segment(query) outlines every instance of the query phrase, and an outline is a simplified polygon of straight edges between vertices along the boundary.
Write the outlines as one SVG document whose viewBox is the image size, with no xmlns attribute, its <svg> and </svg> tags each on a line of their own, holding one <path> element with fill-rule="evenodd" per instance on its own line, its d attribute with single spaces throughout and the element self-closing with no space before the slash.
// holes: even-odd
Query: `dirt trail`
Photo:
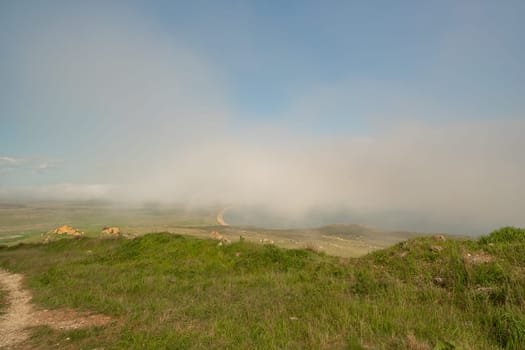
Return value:
<svg viewBox="0 0 525 350">
<path fill-rule="evenodd" d="M 0 317 L 0 348 L 4 347 L 8 348 L 27 339 L 28 334 L 25 330 L 31 323 L 31 319 L 32 307 L 30 303 L 31 297 L 29 292 L 21 288 L 22 275 L 17 274 L 13 274 L 1 269 L 0 270 L 0 281 L 2 289 L 6 290 L 8 294 L 7 298 L 9 305 L 5 314 Z"/>
<path fill-rule="evenodd" d="M 28 339 L 29 334 L 27 328 L 39 325 L 47 325 L 56 329 L 73 329 L 92 326 L 100 326 L 112 321 L 110 317 L 103 315 L 89 313 L 68 309 L 44 310 L 36 310 L 31 303 L 31 296 L 30 292 L 22 288 L 22 284 L 23 276 L 0 269 L 0 288 L 8 292 L 7 298 L 8 306 L 5 314 L 0 316 L 0 348 L 10 349 Z"/>
</svg>

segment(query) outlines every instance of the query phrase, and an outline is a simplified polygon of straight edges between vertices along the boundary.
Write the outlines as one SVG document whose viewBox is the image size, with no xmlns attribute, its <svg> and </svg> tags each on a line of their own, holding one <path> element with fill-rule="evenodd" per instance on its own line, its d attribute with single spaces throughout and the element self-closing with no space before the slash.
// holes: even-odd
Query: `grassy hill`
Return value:
<svg viewBox="0 0 525 350">
<path fill-rule="evenodd" d="M 339 258 L 304 249 L 286 249 L 243 241 L 219 246 L 216 241 L 163 233 L 149 234 L 133 240 L 84 238 L 76 240 L 61 240 L 47 244 L 26 244 L 0 248 L 0 266 L 10 271 L 23 273 L 37 305 L 42 308 L 69 307 L 106 314 L 115 320 L 107 326 L 60 332 L 44 326 L 33 328 L 29 347 L 45 349 L 58 347 L 68 349 L 94 348 L 115 349 L 224 349 L 501 349 L 522 349 L 525 342 L 525 231 L 506 227 L 477 241 L 428 237 L 412 239 L 358 258 Z"/>
<path fill-rule="evenodd" d="M 209 237 L 210 232 L 216 231 L 233 241 L 241 236 L 249 241 L 258 242 L 265 239 L 273 241 L 277 246 L 290 249 L 309 247 L 315 250 L 324 252 L 330 255 L 349 257 L 355 257 L 364 255 L 372 251 L 390 246 L 403 240 L 423 235 L 415 232 L 384 230 L 365 225 L 353 224 L 336 224 L 317 228 L 283 229 L 272 229 L 250 226 L 203 226 L 198 228 L 178 227 L 172 227 L 173 231 L 203 238 Z"/>
</svg>

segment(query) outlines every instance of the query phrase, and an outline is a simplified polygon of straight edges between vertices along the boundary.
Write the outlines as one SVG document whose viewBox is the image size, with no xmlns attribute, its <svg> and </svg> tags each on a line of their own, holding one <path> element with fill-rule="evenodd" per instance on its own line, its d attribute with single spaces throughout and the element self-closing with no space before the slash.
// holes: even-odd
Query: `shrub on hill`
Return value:
<svg viewBox="0 0 525 350">
<path fill-rule="evenodd" d="M 521 242 L 525 242 L 525 229 L 513 227 L 514 226 L 507 226 L 494 231 L 487 236 L 480 237 L 480 243 L 484 244 L 493 243 L 502 243 Z"/>
</svg>

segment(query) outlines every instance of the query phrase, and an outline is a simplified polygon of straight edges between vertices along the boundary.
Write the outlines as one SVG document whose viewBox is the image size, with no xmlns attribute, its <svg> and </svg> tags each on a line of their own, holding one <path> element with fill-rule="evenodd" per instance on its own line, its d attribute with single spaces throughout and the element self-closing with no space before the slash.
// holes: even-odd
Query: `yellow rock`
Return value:
<svg viewBox="0 0 525 350">
<path fill-rule="evenodd" d="M 67 225 L 62 225 L 64 226 L 59 227 L 52 231 L 50 232 L 52 233 L 60 235 L 64 234 L 67 235 L 75 236 L 79 236 L 83 234 L 84 233 L 80 232 L 71 226 Z"/>
<path fill-rule="evenodd" d="M 102 231 L 102 233 L 110 235 L 120 235 L 121 233 L 120 228 L 118 227 L 104 227 Z"/>
</svg>

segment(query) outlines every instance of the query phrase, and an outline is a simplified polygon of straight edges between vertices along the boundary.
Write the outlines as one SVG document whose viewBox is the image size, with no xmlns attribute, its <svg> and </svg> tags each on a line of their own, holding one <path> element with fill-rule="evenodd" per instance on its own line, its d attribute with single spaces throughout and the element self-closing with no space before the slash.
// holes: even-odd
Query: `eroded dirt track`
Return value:
<svg viewBox="0 0 525 350">
<path fill-rule="evenodd" d="M 47 325 L 56 329 L 73 329 L 92 326 L 100 326 L 106 324 L 112 319 L 108 316 L 77 311 L 69 309 L 43 310 L 36 310 L 31 303 L 31 293 L 22 286 L 23 276 L 0 269 L 0 289 L 7 291 L 7 300 L 8 306 L 4 314 L 0 316 L 0 348 L 5 349 L 11 349 L 28 339 L 29 335 L 28 328 L 40 325 Z"/>
<path fill-rule="evenodd" d="M 1 288 L 8 292 L 7 296 L 8 306 L 5 314 L 0 317 L 0 348 L 8 348 L 26 340 L 28 335 L 26 329 L 31 323 L 32 307 L 30 303 L 31 299 L 31 294 L 26 290 L 22 289 L 22 275 L 10 273 L 4 270 L 0 269 L 0 280 Z"/>
</svg>

